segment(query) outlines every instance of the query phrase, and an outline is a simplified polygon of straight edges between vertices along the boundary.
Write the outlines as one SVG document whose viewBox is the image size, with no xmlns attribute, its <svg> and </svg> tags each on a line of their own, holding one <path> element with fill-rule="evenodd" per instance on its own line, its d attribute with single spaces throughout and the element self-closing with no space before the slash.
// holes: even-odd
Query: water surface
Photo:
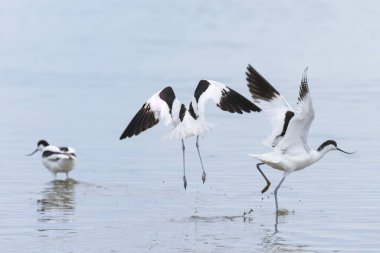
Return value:
<svg viewBox="0 0 380 253">
<path fill-rule="evenodd" d="M 0 244 L 4 252 L 89 252 L 377 252 L 379 247 L 380 221 L 378 154 L 379 144 L 378 100 L 380 75 L 378 71 L 380 50 L 379 5 L 376 1 L 314 1 L 308 2 L 290 1 L 271 3 L 259 1 L 224 2 L 178 1 L 70 1 L 54 2 L 40 0 L 0 2 L 0 105 L 2 113 L 0 120 L 0 154 L 1 166 L 0 189 Z M 119 136 L 133 116 L 149 96 L 169 84 L 173 86 L 179 99 L 187 104 L 199 79 L 214 79 L 228 84 L 249 98 L 244 72 L 248 63 L 254 65 L 294 106 L 303 69 L 309 65 L 309 83 L 316 114 L 310 133 L 309 145 L 316 148 L 326 139 L 334 139 L 342 149 L 359 152 L 352 156 L 333 151 L 316 164 L 287 178 L 279 192 L 279 206 L 289 212 L 279 218 L 278 233 L 275 232 L 274 198 L 272 193 L 282 174 L 267 167 L 263 170 L 272 182 L 270 190 L 264 196 L 260 192 L 265 183 L 248 154 L 270 151 L 260 144 L 268 133 L 269 125 L 260 114 L 233 115 L 223 112 L 209 104 L 206 117 L 218 126 L 199 140 L 208 178 L 204 185 L 201 181 L 201 170 L 194 139 L 186 139 L 188 190 L 184 190 L 182 184 L 182 158 L 181 143 L 160 138 L 170 130 L 160 125 L 134 138 L 120 141 Z M 41 164 L 39 156 L 25 157 L 42 137 L 53 144 L 74 146 L 77 150 L 78 162 L 69 182 L 63 181 L 64 174 L 56 182 Z M 243 218 L 243 213 L 251 209 L 253 213 Z"/>
</svg>

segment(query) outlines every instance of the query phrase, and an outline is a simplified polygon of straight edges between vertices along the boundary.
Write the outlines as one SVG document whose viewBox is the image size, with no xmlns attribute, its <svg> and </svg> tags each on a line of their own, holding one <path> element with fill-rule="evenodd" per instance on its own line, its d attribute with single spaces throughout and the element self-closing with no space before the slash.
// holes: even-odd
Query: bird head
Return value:
<svg viewBox="0 0 380 253">
<path fill-rule="evenodd" d="M 328 140 L 321 144 L 317 150 L 318 151 L 327 150 L 325 151 L 337 150 L 344 153 L 348 154 L 352 154 L 356 153 L 356 151 L 352 152 L 348 152 L 341 149 L 337 147 L 337 145 L 336 141 L 332 140 Z"/>
<path fill-rule="evenodd" d="M 38 151 L 42 151 L 45 147 L 49 146 L 48 142 L 44 140 L 40 140 L 39 142 L 38 140 L 37 147 L 32 153 L 31 153 L 26 156 L 30 156 L 34 154 Z"/>
</svg>

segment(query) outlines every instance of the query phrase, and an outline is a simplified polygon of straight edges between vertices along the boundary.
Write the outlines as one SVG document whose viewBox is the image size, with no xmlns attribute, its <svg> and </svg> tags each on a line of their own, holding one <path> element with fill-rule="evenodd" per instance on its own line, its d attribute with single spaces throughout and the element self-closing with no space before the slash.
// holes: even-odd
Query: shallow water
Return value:
<svg viewBox="0 0 380 253">
<path fill-rule="evenodd" d="M 365 5 L 355 1 L 278 2 L 274 5 L 261 1 L 221 2 L 185 1 L 136 2 L 132 1 L 51 2 L 41 1 L 0 2 L 0 85 L 1 131 L 0 146 L 1 173 L 0 182 L 0 244 L 3 252 L 88 252 L 377 252 L 379 247 L 380 219 L 378 154 L 379 144 L 378 100 L 380 75 L 378 71 L 380 50 L 379 3 L 367 1 Z M 304 67 L 309 66 L 308 78 L 316 115 L 310 133 L 309 146 L 318 147 L 325 139 L 334 139 L 342 149 L 359 152 L 351 156 L 333 151 L 315 165 L 289 176 L 279 191 L 279 206 L 283 210 L 276 233 L 273 191 L 282 174 L 267 167 L 263 169 L 273 185 L 264 196 L 260 192 L 265 183 L 248 154 L 269 151 L 259 143 L 268 135 L 268 124 L 260 114 L 235 115 L 227 114 L 209 105 L 206 112 L 209 120 L 218 126 L 199 140 L 207 175 L 206 184 L 201 183 L 201 170 L 194 139 L 186 139 L 186 153 L 188 189 L 184 190 L 182 184 L 182 154 L 180 142 L 171 142 L 160 138 L 169 130 L 159 125 L 131 139 L 120 141 L 119 137 L 129 121 L 149 96 L 170 83 L 181 100 L 186 103 L 201 78 L 218 80 L 249 97 L 244 74 L 247 63 L 253 64 L 294 106 L 298 93 L 298 86 Z M 78 162 L 68 183 L 61 174 L 56 182 L 41 164 L 39 156 L 26 157 L 42 137 L 56 145 L 70 145 L 77 149 Z M 252 214 L 242 215 L 252 208 Z"/>
</svg>

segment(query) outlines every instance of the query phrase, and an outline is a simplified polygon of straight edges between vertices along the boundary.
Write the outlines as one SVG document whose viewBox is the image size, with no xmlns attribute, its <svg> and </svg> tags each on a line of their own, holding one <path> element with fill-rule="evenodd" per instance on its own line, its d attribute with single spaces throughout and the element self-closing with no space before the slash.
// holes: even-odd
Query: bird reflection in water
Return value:
<svg viewBox="0 0 380 253">
<path fill-rule="evenodd" d="M 49 182 L 46 187 L 41 193 L 41 199 L 37 200 L 38 207 L 37 211 L 42 215 L 39 219 L 40 222 L 59 223 L 67 223 L 72 221 L 74 217 L 75 207 L 75 188 L 78 182 L 72 179 L 66 180 L 54 180 Z"/>
<path fill-rule="evenodd" d="M 282 252 L 305 253 L 318 253 L 312 249 L 308 244 L 303 243 L 299 243 L 296 239 L 291 236 L 293 235 L 286 232 L 280 232 L 276 230 L 274 233 L 270 230 L 267 230 L 267 234 L 262 238 L 262 243 L 259 245 L 262 247 L 261 252 L 278 252 L 278 253 Z"/>
</svg>

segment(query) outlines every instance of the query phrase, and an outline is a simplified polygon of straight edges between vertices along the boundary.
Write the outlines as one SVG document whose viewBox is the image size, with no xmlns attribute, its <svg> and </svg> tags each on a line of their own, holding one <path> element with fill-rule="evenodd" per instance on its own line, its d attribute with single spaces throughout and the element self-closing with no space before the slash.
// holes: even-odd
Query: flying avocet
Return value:
<svg viewBox="0 0 380 253">
<path fill-rule="evenodd" d="M 68 174 L 74 167 L 76 161 L 76 157 L 75 150 L 71 147 L 58 147 L 53 145 L 49 145 L 48 141 L 40 140 L 37 144 L 37 149 L 27 156 L 30 156 L 34 154 L 38 151 L 42 151 L 42 162 L 45 167 L 50 171 L 56 180 L 57 173 L 66 173 L 66 179 L 68 179 Z"/>
<path fill-rule="evenodd" d="M 207 101 L 212 100 L 220 109 L 231 113 L 256 112 L 261 112 L 260 108 L 243 96 L 237 92 L 223 84 L 212 80 L 201 80 L 194 92 L 194 97 L 190 103 L 188 108 L 177 99 L 172 88 L 169 86 L 156 93 L 145 102 L 142 107 L 133 118 L 119 139 L 131 137 L 140 133 L 145 130 L 152 127 L 161 121 L 166 125 L 172 124 L 173 128 L 171 132 L 166 136 L 170 139 L 181 139 L 182 143 L 183 157 L 183 177 L 184 187 L 186 190 L 187 184 L 185 169 L 185 150 L 184 139 L 192 136 L 196 136 L 196 145 L 203 172 L 202 175 L 203 184 L 206 179 L 206 175 L 199 149 L 199 135 L 203 134 L 211 129 L 211 125 L 205 121 L 204 108 Z"/>
<path fill-rule="evenodd" d="M 262 193 L 266 192 L 270 186 L 270 182 L 260 168 L 261 165 L 266 164 L 274 168 L 284 172 L 281 180 L 274 191 L 276 207 L 276 224 L 278 220 L 278 209 L 277 192 L 286 177 L 292 172 L 304 169 L 319 160 L 330 151 L 337 150 L 348 154 L 352 154 L 356 152 L 347 152 L 338 148 L 335 140 L 328 140 L 321 144 L 316 151 L 309 148 L 307 141 L 309 129 L 314 117 L 314 111 L 308 85 L 307 76 L 307 67 L 302 76 L 297 106 L 295 110 L 290 106 L 282 95 L 251 66 L 248 64 L 247 73 L 248 86 L 255 103 L 260 105 L 264 113 L 270 120 L 272 124 L 272 132 L 270 136 L 264 140 L 264 144 L 274 147 L 271 153 L 249 155 L 261 161 L 262 162 L 255 165 L 268 184 L 263 188 Z"/>
</svg>

